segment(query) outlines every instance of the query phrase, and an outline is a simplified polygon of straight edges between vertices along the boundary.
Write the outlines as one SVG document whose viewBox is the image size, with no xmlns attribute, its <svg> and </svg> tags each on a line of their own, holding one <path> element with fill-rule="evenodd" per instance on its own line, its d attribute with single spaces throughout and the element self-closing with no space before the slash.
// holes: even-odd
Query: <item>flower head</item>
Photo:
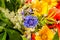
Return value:
<svg viewBox="0 0 60 40">
<path fill-rule="evenodd" d="M 37 0 L 35 0 L 33 1 L 31 6 L 34 11 L 33 10 L 34 14 L 34 15 L 39 16 L 42 14 L 45 15 L 43 14 L 47 14 L 48 8 L 48 3 Z"/>
<path fill-rule="evenodd" d="M 26 15 L 24 22 L 24 26 L 28 27 L 29 28 L 35 27 L 38 23 L 38 21 L 36 17 L 34 16 L 28 15 L 27 17 Z"/>
<path fill-rule="evenodd" d="M 43 26 L 42 28 L 38 33 L 38 35 L 36 35 L 36 40 L 52 40 L 54 36 L 54 32 L 51 31 L 47 26 Z"/>
</svg>

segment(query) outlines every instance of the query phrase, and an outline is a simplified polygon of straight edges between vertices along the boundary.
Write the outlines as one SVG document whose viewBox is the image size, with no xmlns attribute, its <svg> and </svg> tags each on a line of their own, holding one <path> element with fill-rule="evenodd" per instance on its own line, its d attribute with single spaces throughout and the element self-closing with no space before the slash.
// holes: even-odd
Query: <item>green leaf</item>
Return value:
<svg viewBox="0 0 60 40">
<path fill-rule="evenodd" d="M 6 8 L 5 7 L 5 0 L 0 0 L 0 7 Z"/>
<path fill-rule="evenodd" d="M 53 39 L 54 40 L 59 40 L 58 32 L 57 31 Z"/>
<path fill-rule="evenodd" d="M 3 37 L 2 40 L 6 40 L 6 32 L 5 32 Z"/>
<path fill-rule="evenodd" d="M 6 32 L 4 32 L 0 34 L 0 40 L 6 40 Z"/>
<path fill-rule="evenodd" d="M 24 39 L 22 40 L 29 40 L 25 37 L 21 37 Z"/>
<path fill-rule="evenodd" d="M 20 31 L 18 31 L 14 29 L 13 28 L 14 25 L 12 23 L 8 18 L 6 18 L 4 13 L 0 11 L 0 40 L 23 40 L 21 36 L 21 35 Z"/>
<path fill-rule="evenodd" d="M 47 20 L 45 19 L 41 21 L 42 26 L 46 24 L 47 22 Z"/>
<path fill-rule="evenodd" d="M 4 26 L 8 27 L 12 27 L 13 25 L 11 21 L 7 18 L 5 17 L 4 12 L 3 14 L 0 10 L 0 26 L 6 27 Z"/>
<path fill-rule="evenodd" d="M 21 0 L 11 0 L 9 1 L 5 0 L 5 4 L 6 8 L 7 8 L 11 11 L 12 11 L 16 12 L 19 8 L 19 7 L 23 5 L 24 1 L 22 4 Z"/>
<path fill-rule="evenodd" d="M 7 40 L 23 40 L 19 32 L 16 31 L 11 29 L 6 29 L 7 33 L 8 33 L 9 39 Z"/>
<path fill-rule="evenodd" d="M 0 32 L 2 32 L 4 28 L 5 27 L 0 26 Z"/>
</svg>

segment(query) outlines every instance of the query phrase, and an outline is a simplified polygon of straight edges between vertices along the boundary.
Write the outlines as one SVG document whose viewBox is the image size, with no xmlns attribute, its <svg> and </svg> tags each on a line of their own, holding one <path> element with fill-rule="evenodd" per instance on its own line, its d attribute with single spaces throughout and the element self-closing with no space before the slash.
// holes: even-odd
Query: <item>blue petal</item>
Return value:
<svg viewBox="0 0 60 40">
<path fill-rule="evenodd" d="M 24 26 L 28 27 L 32 27 L 30 26 L 35 27 L 38 23 L 38 21 L 36 17 L 29 15 L 27 17 L 26 15 L 24 22 Z M 32 24 L 29 23 L 32 22 Z"/>
</svg>

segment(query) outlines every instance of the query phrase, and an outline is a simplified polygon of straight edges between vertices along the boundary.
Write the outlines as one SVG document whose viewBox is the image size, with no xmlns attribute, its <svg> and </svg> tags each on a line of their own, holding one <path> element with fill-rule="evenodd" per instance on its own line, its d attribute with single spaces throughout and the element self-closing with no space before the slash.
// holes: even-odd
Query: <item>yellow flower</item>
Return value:
<svg viewBox="0 0 60 40">
<path fill-rule="evenodd" d="M 40 13 L 42 10 L 40 1 L 36 0 L 33 0 L 31 4 L 31 8 L 35 11 L 33 11 L 35 16 L 40 16 L 42 14 Z"/>
<path fill-rule="evenodd" d="M 40 0 L 44 2 L 43 3 L 45 2 L 48 3 L 49 7 L 49 9 L 55 6 L 56 6 L 57 2 L 57 0 Z"/>
<path fill-rule="evenodd" d="M 38 35 L 36 35 L 36 40 L 52 40 L 54 36 L 54 32 L 50 30 L 47 26 L 43 26 L 42 28 L 38 33 Z"/>
<path fill-rule="evenodd" d="M 40 16 L 42 15 L 38 12 L 36 11 L 32 11 L 35 13 L 32 15 L 36 16 Z"/>
<path fill-rule="evenodd" d="M 40 0 L 34 0 L 34 2 L 33 0 L 31 4 L 33 4 L 31 6 L 34 11 L 35 9 L 34 14 L 35 14 L 38 16 L 42 14 L 45 15 L 43 14 L 48 14 L 48 10 L 55 6 L 57 3 L 57 1 L 55 0 L 44 0 L 38 1 Z M 36 12 L 37 13 L 35 13 L 35 12 Z"/>
<path fill-rule="evenodd" d="M 32 9 L 33 9 L 39 12 L 41 11 L 41 6 L 40 1 L 36 0 L 35 0 L 33 1 L 32 2 L 32 6 L 31 4 Z"/>
<path fill-rule="evenodd" d="M 48 12 L 48 3 L 44 2 L 42 2 L 41 5 L 42 5 L 42 9 L 41 14 L 47 14 Z"/>
<path fill-rule="evenodd" d="M 48 10 L 48 4 L 46 2 L 42 3 L 44 2 L 37 0 L 35 0 L 33 1 L 31 6 L 34 11 L 34 15 L 39 16 L 42 14 L 47 14 Z"/>
</svg>

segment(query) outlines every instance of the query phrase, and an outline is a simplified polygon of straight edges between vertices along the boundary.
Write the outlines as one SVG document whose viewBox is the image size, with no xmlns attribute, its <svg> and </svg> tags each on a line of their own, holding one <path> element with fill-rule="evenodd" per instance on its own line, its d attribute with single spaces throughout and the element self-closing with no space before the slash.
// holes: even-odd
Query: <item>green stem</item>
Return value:
<svg viewBox="0 0 60 40">
<path fill-rule="evenodd" d="M 0 0 L 1 2 L 1 7 L 5 8 L 5 0 Z"/>
</svg>

